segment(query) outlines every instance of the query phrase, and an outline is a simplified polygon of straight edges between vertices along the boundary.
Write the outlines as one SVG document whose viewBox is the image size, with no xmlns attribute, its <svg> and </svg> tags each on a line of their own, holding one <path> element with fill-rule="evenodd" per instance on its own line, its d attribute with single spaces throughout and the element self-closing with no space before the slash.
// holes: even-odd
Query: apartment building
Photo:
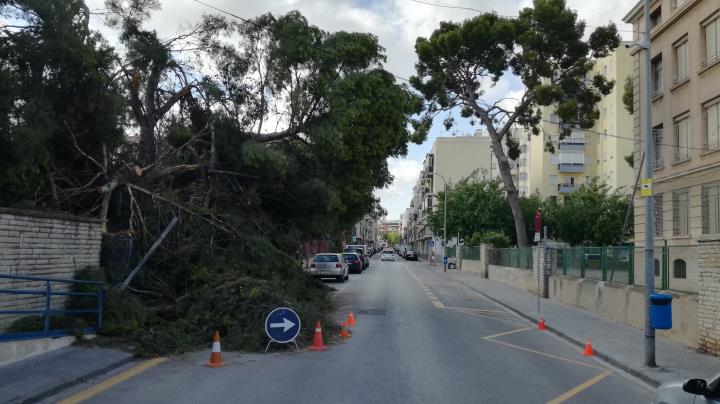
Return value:
<svg viewBox="0 0 720 404">
<path fill-rule="evenodd" d="M 708 237 L 716 237 L 720 231 L 720 4 L 714 0 L 659 0 L 652 3 L 651 10 L 651 98 L 652 129 L 655 154 L 649 163 L 654 166 L 655 234 L 657 241 L 672 244 L 691 244 Z M 635 166 L 639 167 L 642 150 L 641 135 L 644 131 L 639 113 L 644 106 L 639 103 L 639 92 L 645 90 L 638 74 L 635 78 L 635 101 L 634 132 L 637 145 L 635 149 Z M 635 200 L 635 241 L 642 245 L 644 238 L 644 199 Z M 637 4 L 624 18 L 638 32 L 644 27 L 642 2 Z M 635 49 L 635 71 L 639 73 L 643 60 L 640 50 Z M 635 33 L 635 40 L 640 40 L 640 33 Z"/>
<path fill-rule="evenodd" d="M 407 215 L 410 223 L 406 228 L 408 243 L 420 256 L 427 257 L 433 250 L 438 257 L 442 255 L 442 234 L 433 234 L 428 224 L 428 216 L 437 204 L 437 194 L 445 189 L 445 182 L 450 186 L 473 174 L 490 176 L 492 164 L 497 167 L 497 163 L 491 155 L 490 138 L 477 131 L 473 136 L 444 137 L 436 139 L 432 147 L 431 152 L 427 154 L 423 164 L 423 169 L 413 190 L 413 195 Z"/>
<path fill-rule="evenodd" d="M 720 275 L 720 3 L 716 0 L 655 0 L 650 6 L 650 43 L 651 61 L 649 83 L 652 96 L 649 105 L 642 105 L 638 97 L 644 91 L 646 78 L 640 76 L 644 66 L 644 50 L 634 49 L 634 115 L 633 126 L 636 142 L 634 161 L 637 170 L 643 153 L 646 129 L 640 114 L 647 107 L 651 112 L 651 138 L 655 154 L 644 160 L 654 168 L 653 188 L 655 235 L 655 283 L 658 287 L 669 288 L 659 282 L 660 267 L 668 271 L 669 285 L 688 284 L 698 291 L 697 321 L 699 347 L 705 351 L 720 355 Z M 634 205 L 636 253 L 645 245 L 645 198 L 637 198 Z M 635 41 L 641 42 L 645 18 L 642 1 L 624 17 L 624 21 L 633 25 Z M 636 268 L 644 268 L 644 254 L 635 254 Z"/>
<path fill-rule="evenodd" d="M 577 190 L 581 185 L 586 184 L 595 178 L 615 189 L 622 189 L 630 192 L 634 183 L 633 169 L 624 158 L 633 154 L 634 144 L 632 133 L 632 116 L 625 110 L 622 100 L 624 79 L 632 74 L 632 58 L 629 51 L 623 47 L 604 58 L 597 59 L 588 77 L 599 73 L 616 82 L 615 88 L 596 105 L 600 115 L 594 126 L 588 130 L 573 129 L 571 135 L 559 140 L 561 122 L 555 113 L 555 106 L 540 107 L 544 119 L 541 123 L 543 134 L 535 136 L 526 131 L 518 134 L 521 150 L 518 167 L 518 187 L 521 195 L 538 194 L 543 198 L 564 196 Z M 555 153 L 546 152 L 546 144 L 549 140 L 553 145 Z"/>
<path fill-rule="evenodd" d="M 378 220 L 369 215 L 365 215 L 360 221 L 353 226 L 350 236 L 352 244 L 365 244 L 369 246 L 373 246 L 376 245 L 380 238 L 380 224 Z"/>
</svg>

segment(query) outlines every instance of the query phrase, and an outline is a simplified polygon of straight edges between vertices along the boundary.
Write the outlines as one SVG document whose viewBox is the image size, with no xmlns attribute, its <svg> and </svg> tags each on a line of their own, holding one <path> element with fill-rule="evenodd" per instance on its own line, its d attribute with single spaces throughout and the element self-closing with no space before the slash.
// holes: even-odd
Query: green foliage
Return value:
<svg viewBox="0 0 720 404">
<path fill-rule="evenodd" d="M 622 99 L 624 107 L 629 114 L 634 114 L 634 87 L 633 80 L 632 76 L 626 77 L 623 89 L 623 95 Z"/>
<path fill-rule="evenodd" d="M 634 153 L 630 153 L 629 155 L 625 156 L 624 157 L 625 160 L 631 168 L 634 168 Z"/>
<path fill-rule="evenodd" d="M 466 245 L 472 246 L 476 246 L 482 244 L 488 244 L 496 248 L 505 248 L 510 247 L 512 243 L 509 237 L 505 233 L 501 231 L 489 230 L 484 233 L 474 232 L 470 238 L 466 240 Z"/>
<path fill-rule="evenodd" d="M 475 233 L 483 234 L 490 230 L 498 231 L 507 234 L 513 234 L 513 227 L 512 216 L 501 183 L 497 180 L 491 180 L 476 176 L 472 176 L 451 187 L 448 192 L 447 227 L 448 234 L 455 234 L 460 233 L 462 237 L 469 238 Z M 442 234 L 444 222 L 444 195 L 441 191 L 436 199 L 437 203 L 429 216 L 428 222 L 435 234 Z"/>
<path fill-rule="evenodd" d="M 73 178 L 86 182 L 93 176 L 87 173 L 87 160 L 80 155 L 69 139 L 74 135 L 79 147 L 87 152 L 100 154 L 103 142 L 109 150 L 120 145 L 123 101 L 109 76 L 113 60 L 113 51 L 100 37 L 88 30 L 85 4 L 79 0 L 34 1 L 28 0 L 8 0 L 0 2 L 0 17 L 15 21 L 26 28 L 14 28 L 0 31 L 0 110 L 0 181 L 3 191 L 0 195 L 0 203 L 11 204 L 34 198 L 36 190 L 46 184 L 50 171 L 74 171 Z"/>
<path fill-rule="evenodd" d="M 385 239 L 389 246 L 393 246 L 399 243 L 401 238 L 400 234 L 398 232 L 392 231 L 393 232 L 388 232 L 384 234 L 383 235 L 384 240 Z"/>
<path fill-rule="evenodd" d="M 594 181 L 587 185 L 582 185 L 579 190 L 566 197 L 563 203 L 556 207 L 557 235 L 560 239 L 574 245 L 580 244 L 595 245 L 615 245 L 619 243 L 622 229 L 629 202 L 628 197 L 620 192 L 610 192 L 608 186 Z M 632 228 L 629 228 L 625 238 L 632 234 Z"/>
<path fill-rule="evenodd" d="M 628 197 L 619 190 L 612 193 L 607 185 L 594 181 L 559 201 L 555 198 L 542 199 L 539 195 L 533 195 L 519 199 L 526 226 L 528 239 L 532 239 L 534 232 L 534 216 L 537 210 L 541 208 L 543 225 L 548 227 L 548 234 L 550 238 L 574 244 L 599 245 L 614 245 L 620 243 L 620 236 L 629 202 Z M 507 198 L 498 181 L 474 178 L 469 178 L 452 187 L 448 194 L 448 234 L 460 232 L 470 246 L 482 243 L 506 246 L 514 245 L 516 241 L 507 234 L 512 235 L 514 228 Z M 429 215 L 429 222 L 435 234 L 442 234 L 443 224 L 443 195 L 440 193 L 437 205 Z M 625 240 L 631 235 L 633 230 L 629 228 L 625 235 Z"/>
<path fill-rule="evenodd" d="M 460 109 L 462 117 L 480 121 L 494 141 L 500 141 L 507 136 L 513 124 L 529 128 L 537 136 L 542 120 L 537 107 L 555 105 L 564 124 L 560 134 L 561 139 L 570 133 L 572 127 L 591 128 L 599 113 L 595 107 L 601 96 L 610 92 L 615 84 L 601 75 L 585 80 L 592 67 L 592 57 L 602 57 L 618 46 L 620 39 L 613 24 L 597 28 L 586 41 L 584 37 L 585 23 L 578 20 L 576 13 L 567 7 L 565 0 L 533 0 L 533 6 L 522 9 L 518 18 L 501 17 L 495 14 L 482 14 L 459 23 L 443 21 L 429 38 L 420 37 L 416 39 L 415 50 L 419 60 L 416 66 L 416 75 L 410 78 L 411 85 L 422 94 L 426 101 L 426 114 L 432 117 L 443 111 Z M 525 91 L 513 110 L 507 111 L 497 106 L 496 100 L 484 97 L 486 90 L 506 75 L 513 75 L 522 81 Z M 522 215 L 516 188 L 512 183 L 505 183 L 505 189 L 509 189 L 508 202 L 517 219 L 515 227 L 520 245 L 526 245 L 524 222 L 519 219 Z M 506 178 L 511 178 L 509 165 L 501 163 L 499 169 L 504 172 Z M 508 155 L 511 159 L 518 154 L 510 143 Z M 503 161 L 504 150 L 495 150 L 499 161 Z M 449 127 L 455 122 L 451 116 L 444 122 Z"/>
</svg>

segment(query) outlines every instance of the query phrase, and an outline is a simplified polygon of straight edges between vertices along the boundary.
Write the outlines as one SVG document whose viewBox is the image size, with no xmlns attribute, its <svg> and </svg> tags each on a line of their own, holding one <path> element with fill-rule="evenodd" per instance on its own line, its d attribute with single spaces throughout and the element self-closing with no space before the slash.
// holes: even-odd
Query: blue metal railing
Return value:
<svg viewBox="0 0 720 404">
<path fill-rule="evenodd" d="M 0 315 L 42 315 L 44 322 L 42 331 L 34 331 L 7 333 L 0 333 L 0 341 L 24 340 L 72 335 L 72 330 L 60 329 L 52 329 L 51 322 L 51 316 L 58 316 L 97 313 L 97 324 L 83 330 L 83 332 L 90 333 L 97 331 L 102 325 L 103 299 L 102 283 L 96 281 L 76 280 L 46 277 L 10 275 L 0 274 L 0 280 L 9 279 L 7 280 L 27 281 L 44 283 L 44 289 L 10 289 L 0 288 L 0 301 L 3 295 L 36 295 L 45 297 L 44 309 L 26 310 L 0 310 Z M 95 297 L 96 303 L 95 308 L 79 309 L 51 309 L 52 296 L 68 296 Z M 53 284 L 87 285 L 96 289 L 92 292 L 52 291 Z"/>
</svg>

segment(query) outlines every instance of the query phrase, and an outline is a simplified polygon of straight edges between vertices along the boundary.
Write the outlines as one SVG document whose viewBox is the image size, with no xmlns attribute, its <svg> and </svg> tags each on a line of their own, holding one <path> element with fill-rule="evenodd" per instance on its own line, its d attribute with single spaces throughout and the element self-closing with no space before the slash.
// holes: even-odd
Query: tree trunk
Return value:
<svg viewBox="0 0 720 404">
<path fill-rule="evenodd" d="M 515 226 L 518 247 L 528 247 L 527 234 L 523 213 L 520 205 L 519 194 L 512 178 L 511 169 L 508 159 L 502 147 L 501 137 L 493 130 L 489 130 L 492 143 L 493 151 L 497 160 L 501 178 L 507 194 L 507 198 L 512 212 Z"/>
<path fill-rule="evenodd" d="M 141 164 L 144 168 L 145 167 L 155 162 L 156 154 L 155 146 L 154 129 L 154 125 L 146 124 L 142 124 L 140 127 L 140 137 L 139 148 Z"/>
<path fill-rule="evenodd" d="M 103 197 L 101 207 L 99 214 L 99 218 L 104 220 L 102 227 L 102 231 L 103 233 L 107 232 L 107 216 L 112 195 L 113 191 L 119 186 L 120 182 L 118 177 L 114 177 L 105 186 L 98 187 L 97 192 L 103 194 Z"/>
</svg>

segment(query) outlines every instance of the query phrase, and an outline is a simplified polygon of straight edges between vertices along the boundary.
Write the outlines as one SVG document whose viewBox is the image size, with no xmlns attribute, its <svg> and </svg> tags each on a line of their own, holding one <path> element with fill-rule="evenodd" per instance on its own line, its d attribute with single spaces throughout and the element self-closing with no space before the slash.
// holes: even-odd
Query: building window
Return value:
<svg viewBox="0 0 720 404">
<path fill-rule="evenodd" d="M 656 257 L 654 260 L 654 275 L 655 277 L 659 277 L 660 275 L 660 262 Z"/>
<path fill-rule="evenodd" d="M 673 236 L 687 236 L 689 233 L 689 194 L 687 190 L 673 191 Z"/>
<path fill-rule="evenodd" d="M 662 54 L 659 54 L 652 60 L 651 64 L 652 92 L 652 96 L 655 97 L 661 95 L 663 91 L 663 87 L 662 72 L 663 68 L 662 63 Z"/>
<path fill-rule="evenodd" d="M 715 16 L 713 19 L 703 25 L 704 36 L 705 40 L 705 58 L 703 62 L 703 66 L 709 65 L 717 61 L 720 56 L 720 28 L 718 25 L 719 17 Z"/>
<path fill-rule="evenodd" d="M 707 151 L 720 149 L 720 99 L 715 101 L 711 104 L 706 106 L 703 113 L 704 117 L 705 135 L 706 139 L 705 149 Z"/>
<path fill-rule="evenodd" d="M 674 50 L 675 56 L 675 72 L 674 83 L 679 83 L 687 80 L 687 40 L 685 40 L 679 44 L 675 46 Z"/>
<path fill-rule="evenodd" d="M 654 28 L 661 23 L 661 7 L 658 7 L 650 13 L 650 19 L 651 27 Z"/>
<path fill-rule="evenodd" d="M 686 263 L 687 262 L 682 259 L 677 259 L 673 261 L 673 277 L 679 279 L 686 279 Z"/>
<path fill-rule="evenodd" d="M 662 148 L 663 142 L 663 131 L 662 124 L 652 129 L 653 140 L 654 144 L 654 152 L 655 156 L 654 161 L 654 168 L 662 168 L 664 165 L 663 152 Z"/>
<path fill-rule="evenodd" d="M 655 230 L 655 234 L 654 234 L 656 238 L 663 238 L 663 193 L 658 193 L 653 196 L 654 200 L 654 212 Z"/>
<path fill-rule="evenodd" d="M 674 161 L 677 162 L 687 160 L 689 156 L 688 151 L 688 124 L 689 120 L 688 116 L 686 116 L 676 120 L 674 125 L 675 139 L 675 146 Z"/>
<path fill-rule="evenodd" d="M 701 204 L 702 226 L 702 234 L 716 234 L 720 233 L 720 182 L 718 183 L 706 184 L 702 186 Z"/>
<path fill-rule="evenodd" d="M 683 5 L 687 0 L 671 0 L 671 9 L 674 10 L 679 7 Z"/>
</svg>

